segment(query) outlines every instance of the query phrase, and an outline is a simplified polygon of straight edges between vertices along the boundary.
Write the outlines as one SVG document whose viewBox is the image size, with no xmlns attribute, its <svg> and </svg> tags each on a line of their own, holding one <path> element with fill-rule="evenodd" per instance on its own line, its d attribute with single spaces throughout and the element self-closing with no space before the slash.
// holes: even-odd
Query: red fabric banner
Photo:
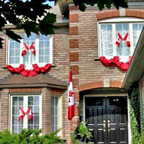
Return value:
<svg viewBox="0 0 144 144">
<path fill-rule="evenodd" d="M 7 68 L 10 72 L 20 74 L 26 77 L 32 77 L 40 73 L 44 73 L 50 70 L 51 66 L 51 64 L 47 63 L 49 64 L 44 65 L 46 66 L 40 67 L 36 64 L 33 64 L 33 69 L 31 70 L 27 70 L 25 69 L 25 65 L 24 64 L 20 64 L 19 67 L 15 68 L 10 65 L 5 66 L 7 67 Z"/>
<path fill-rule="evenodd" d="M 124 71 L 127 71 L 131 62 L 132 58 L 132 56 L 129 57 L 129 61 L 125 63 L 119 61 L 119 57 L 118 56 L 112 57 L 114 58 L 107 60 L 109 59 L 107 59 L 103 56 L 101 57 L 100 58 L 101 62 L 107 67 L 108 67 L 114 64 L 120 69 Z"/>
</svg>

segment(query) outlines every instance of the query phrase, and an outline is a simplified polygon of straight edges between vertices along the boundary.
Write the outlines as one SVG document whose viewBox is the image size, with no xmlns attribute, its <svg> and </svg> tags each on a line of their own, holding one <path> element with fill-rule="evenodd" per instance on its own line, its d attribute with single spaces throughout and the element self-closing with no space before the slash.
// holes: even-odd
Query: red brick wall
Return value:
<svg viewBox="0 0 144 144">
<path fill-rule="evenodd" d="M 101 11 L 94 9 L 89 9 L 84 12 L 80 12 L 77 7 L 72 6 L 68 9 L 70 10 L 69 25 L 69 33 L 67 33 L 67 28 L 63 29 L 60 34 L 55 34 L 53 38 L 53 61 L 54 65 L 49 72 L 50 75 L 63 81 L 68 82 L 69 66 L 71 66 L 73 77 L 75 100 L 78 103 L 75 107 L 75 116 L 71 122 L 67 120 L 67 92 L 63 93 L 62 97 L 63 105 L 63 126 L 62 130 L 63 136 L 66 139 L 70 142 L 70 131 L 75 129 L 79 122 L 79 115 L 80 109 L 79 102 L 80 96 L 79 92 L 81 91 L 108 86 L 109 87 L 121 87 L 122 82 L 125 75 L 125 72 L 120 71 L 117 67 L 105 67 L 99 60 L 95 61 L 95 59 L 98 59 L 98 27 L 97 20 L 116 17 L 120 16 L 120 10 L 111 10 Z M 51 93 L 49 89 L 43 87 L 42 91 L 43 99 L 43 129 L 45 133 L 50 132 L 50 126 L 51 122 L 50 113 L 50 101 L 51 101 L 50 97 Z M 2 123 L 3 124 L 2 129 L 8 129 L 8 115 L 7 111 L 8 107 L 8 102 L 7 91 L 1 91 L 2 110 L 6 110 L 6 116 L 2 115 L 3 116 Z M 6 46 L 6 41 L 4 41 L 4 45 L 3 49 L 0 49 L 0 58 L 1 62 L 0 65 L 0 79 L 10 73 L 2 68 L 6 63 L 6 54 L 5 50 Z M 136 10 L 126 9 L 125 14 L 128 18 L 133 16 L 136 17 L 143 18 L 143 11 Z M 36 89 L 28 90 L 24 89 L 21 91 L 32 92 L 40 91 L 40 89 Z M 11 89 L 10 92 L 16 92 L 18 93 L 22 90 L 16 89 Z"/>
<path fill-rule="evenodd" d="M 50 133 L 51 131 L 51 93 L 50 89 L 44 88 L 42 90 L 42 130 L 43 134 Z"/>
<path fill-rule="evenodd" d="M 9 118 L 10 120 L 9 113 L 9 106 L 10 108 L 9 103 L 9 94 L 8 96 L 9 90 L 8 89 L 5 89 L 1 90 L 1 117 L 0 115 L 1 121 L 1 130 L 5 130 L 9 129 Z"/>
</svg>

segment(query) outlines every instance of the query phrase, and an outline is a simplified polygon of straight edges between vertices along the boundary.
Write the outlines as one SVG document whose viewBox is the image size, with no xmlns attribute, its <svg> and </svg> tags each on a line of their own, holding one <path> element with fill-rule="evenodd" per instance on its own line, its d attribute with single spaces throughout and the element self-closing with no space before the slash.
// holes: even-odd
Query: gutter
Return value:
<svg viewBox="0 0 144 144">
<path fill-rule="evenodd" d="M 134 52 L 132 61 L 128 70 L 125 76 L 122 86 L 122 88 L 126 89 L 128 91 L 132 85 L 134 83 L 138 81 L 139 81 L 142 76 L 144 72 L 144 27 L 143 29 L 140 36 L 136 46 L 136 48 Z"/>
</svg>

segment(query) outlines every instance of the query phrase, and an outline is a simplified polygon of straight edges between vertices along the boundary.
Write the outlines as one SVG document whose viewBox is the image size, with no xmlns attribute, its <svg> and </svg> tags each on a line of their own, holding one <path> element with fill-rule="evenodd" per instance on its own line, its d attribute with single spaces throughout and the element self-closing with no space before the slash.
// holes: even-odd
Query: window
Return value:
<svg viewBox="0 0 144 144">
<path fill-rule="evenodd" d="M 42 119 L 41 121 L 42 118 L 41 113 L 42 115 L 41 108 L 42 110 L 41 101 L 41 96 L 35 95 L 34 96 L 30 95 L 27 95 L 23 96 L 11 96 L 11 103 L 12 101 L 11 106 L 12 106 L 11 113 L 11 128 L 12 132 L 17 133 L 19 133 L 23 128 L 32 129 L 40 129 L 42 127 L 41 123 Z M 24 111 L 25 112 L 27 111 L 29 107 L 31 107 L 33 118 L 33 120 L 31 121 L 26 114 L 23 118 L 24 119 L 18 120 L 20 110 L 20 106 Z"/>
<path fill-rule="evenodd" d="M 124 62 L 124 56 L 127 60 L 127 57 L 132 56 L 142 29 L 144 24 L 143 24 L 142 20 L 132 19 L 128 19 L 122 18 L 124 19 L 113 19 L 99 22 L 99 48 L 99 55 L 100 57 L 103 56 L 109 59 L 113 58 L 115 56 L 119 56 L 119 58 L 123 57 Z M 120 44 L 119 46 L 116 44 L 117 40 Z M 129 46 L 127 42 L 131 42 Z"/>
<path fill-rule="evenodd" d="M 49 34 L 48 36 L 43 35 L 37 36 L 36 34 L 32 33 L 30 37 L 26 37 L 28 36 L 25 34 L 20 34 L 22 37 L 21 43 L 19 43 L 11 39 L 9 39 L 9 43 L 8 48 L 9 46 L 8 53 L 8 64 L 13 65 L 11 66 L 16 67 L 20 65 L 21 64 L 25 64 L 26 69 L 32 69 L 32 64 L 38 64 L 39 66 L 43 66 L 47 63 L 52 63 L 52 38 Z M 37 54 L 33 54 L 32 50 L 27 50 L 26 54 L 22 56 L 22 52 L 24 49 L 26 50 L 24 43 L 30 48 L 30 47 L 34 42 L 34 46 L 36 53 Z"/>
<path fill-rule="evenodd" d="M 52 97 L 51 102 L 52 100 L 51 105 L 51 116 L 52 128 L 52 132 L 56 131 L 58 128 L 58 97 L 54 96 L 56 97 Z"/>
</svg>

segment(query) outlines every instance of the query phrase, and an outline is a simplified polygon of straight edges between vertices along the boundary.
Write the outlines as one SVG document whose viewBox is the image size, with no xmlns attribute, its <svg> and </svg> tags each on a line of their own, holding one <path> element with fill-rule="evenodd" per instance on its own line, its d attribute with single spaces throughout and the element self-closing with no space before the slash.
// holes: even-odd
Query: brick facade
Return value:
<svg viewBox="0 0 144 144">
<path fill-rule="evenodd" d="M 106 67 L 99 61 L 98 56 L 98 21 L 103 19 L 119 17 L 121 15 L 119 10 L 109 10 L 99 11 L 95 9 L 89 9 L 84 12 L 79 11 L 77 7 L 71 5 L 69 8 L 69 28 L 65 27 L 59 34 L 57 32 L 53 37 L 53 63 L 54 65 L 49 72 L 49 75 L 55 78 L 59 79 L 63 81 L 68 82 L 69 71 L 70 67 L 72 69 L 73 77 L 74 91 L 76 104 L 75 109 L 75 114 L 74 118 L 70 121 L 67 120 L 67 91 L 52 90 L 47 87 L 39 88 L 33 88 L 25 89 L 27 88 L 4 89 L 1 90 L 1 111 L 4 111 L 5 113 L 1 113 L 1 130 L 9 129 L 8 119 L 9 117 L 8 111 L 9 109 L 9 102 L 8 93 L 42 93 L 42 129 L 44 134 L 51 132 L 51 100 L 52 92 L 62 96 L 62 125 L 61 136 L 65 139 L 70 143 L 70 132 L 75 130 L 80 121 L 80 112 L 82 111 L 82 107 L 80 104 L 81 92 L 94 89 L 107 87 L 114 88 L 121 88 L 122 82 L 126 72 L 123 72 L 116 67 Z M 6 64 L 6 50 L 7 40 L 3 35 L 4 40 L 3 49 L 0 49 L 0 61 L 1 59 L 0 68 L 0 80 L 10 74 L 7 70 L 3 68 Z M 129 9 L 125 9 L 125 16 L 130 17 L 135 17 L 144 18 L 143 11 Z M 69 30 L 69 33 L 66 32 Z"/>
<path fill-rule="evenodd" d="M 42 90 L 42 128 L 43 134 L 50 133 L 51 131 L 51 91 L 49 90 L 50 89 L 44 88 Z"/>
</svg>

